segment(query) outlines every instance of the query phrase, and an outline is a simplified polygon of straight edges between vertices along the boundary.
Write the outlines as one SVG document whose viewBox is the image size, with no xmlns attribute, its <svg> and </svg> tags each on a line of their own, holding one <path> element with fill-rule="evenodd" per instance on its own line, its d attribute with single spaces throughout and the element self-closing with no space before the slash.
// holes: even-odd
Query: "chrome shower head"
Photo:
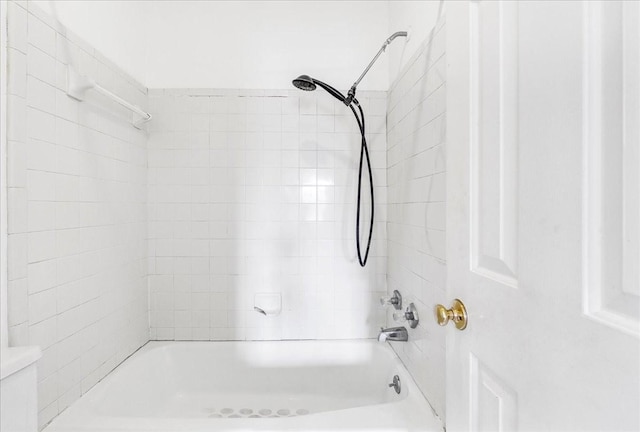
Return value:
<svg viewBox="0 0 640 432">
<path fill-rule="evenodd" d="M 312 91 L 316 89 L 316 84 L 312 78 L 310 76 L 306 75 L 300 75 L 300 76 L 292 81 L 293 85 L 299 89 L 301 90 L 308 91 Z"/>
<path fill-rule="evenodd" d="M 319 80 L 313 78 L 307 75 L 301 75 L 292 81 L 293 85 L 297 88 L 304 91 L 311 91 L 315 90 L 318 86 L 322 88 L 341 102 L 345 103 L 345 97 L 338 90 L 323 82 Z"/>
<path fill-rule="evenodd" d="M 304 91 L 313 91 L 319 86 L 323 88 L 333 96 L 342 102 L 347 106 L 351 106 L 352 102 L 358 102 L 355 98 L 356 94 L 356 89 L 358 85 L 381 54 L 385 51 L 387 46 L 395 39 L 398 37 L 408 37 L 408 33 L 405 31 L 400 31 L 393 34 L 386 40 L 378 52 L 360 76 L 354 83 L 348 92 L 346 96 L 342 95 L 339 91 L 325 83 L 322 82 L 307 75 L 301 75 L 292 81 L 293 85 L 297 88 Z"/>
</svg>

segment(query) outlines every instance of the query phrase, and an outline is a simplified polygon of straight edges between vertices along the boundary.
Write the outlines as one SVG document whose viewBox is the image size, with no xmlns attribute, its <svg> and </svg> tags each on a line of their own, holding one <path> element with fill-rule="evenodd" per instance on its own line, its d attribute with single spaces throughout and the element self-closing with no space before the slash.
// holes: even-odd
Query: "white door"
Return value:
<svg viewBox="0 0 640 432">
<path fill-rule="evenodd" d="M 553 1 L 515 2 L 449 2 L 447 8 L 447 82 L 448 294 L 442 302 L 447 308 L 455 297 L 463 300 L 469 315 L 468 327 L 462 332 L 450 324 L 440 330 L 447 332 L 447 373 L 446 422 L 448 431 L 521 430 L 587 431 L 640 430 L 640 281 L 639 277 L 640 171 L 640 8 L 638 2 Z"/>
</svg>

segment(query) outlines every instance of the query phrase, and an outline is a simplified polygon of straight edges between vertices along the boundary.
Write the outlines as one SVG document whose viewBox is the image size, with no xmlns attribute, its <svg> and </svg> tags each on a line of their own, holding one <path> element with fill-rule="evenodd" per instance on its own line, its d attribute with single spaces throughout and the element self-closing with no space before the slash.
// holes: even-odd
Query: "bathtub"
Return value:
<svg viewBox="0 0 640 432">
<path fill-rule="evenodd" d="M 149 342 L 60 415 L 46 428 L 45 432 L 80 431 L 252 431 L 442 431 L 442 425 L 400 361 L 388 345 L 369 340 L 350 341 L 207 342 Z M 396 374 L 400 377 L 401 389 L 399 395 L 389 385 Z"/>
</svg>

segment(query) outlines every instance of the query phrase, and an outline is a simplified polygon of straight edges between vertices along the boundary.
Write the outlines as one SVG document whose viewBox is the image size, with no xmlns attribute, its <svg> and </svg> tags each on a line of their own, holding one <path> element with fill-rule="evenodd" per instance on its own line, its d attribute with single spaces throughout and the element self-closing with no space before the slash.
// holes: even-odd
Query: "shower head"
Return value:
<svg viewBox="0 0 640 432">
<path fill-rule="evenodd" d="M 307 75 L 301 75 L 292 81 L 293 85 L 297 88 L 304 91 L 313 91 L 319 86 L 325 90 L 330 94 L 340 101 L 344 103 L 345 101 L 345 96 L 341 94 L 338 90 L 323 82 L 319 80 L 313 78 Z"/>
<path fill-rule="evenodd" d="M 300 75 L 300 76 L 292 81 L 293 85 L 299 89 L 301 90 L 308 91 L 312 91 L 316 89 L 316 84 L 312 78 L 310 76 L 306 75 Z"/>
<path fill-rule="evenodd" d="M 304 91 L 313 91 L 319 86 L 331 95 L 351 109 L 356 119 L 361 135 L 361 146 L 358 177 L 358 187 L 356 217 L 356 246 L 359 264 L 363 267 L 367 264 L 372 238 L 374 223 L 374 185 L 370 158 L 366 140 L 364 112 L 356 98 L 356 87 L 388 45 L 396 38 L 400 36 L 408 37 L 408 32 L 396 32 L 387 39 L 379 51 L 364 71 L 345 96 L 336 89 L 329 85 L 319 80 L 313 78 L 307 75 L 301 75 L 292 81 L 293 85 L 297 88 Z M 369 232 L 366 249 L 363 257 L 361 252 L 360 239 L 360 217 L 363 164 L 365 161 L 369 176 L 369 181 L 371 197 L 370 202 L 371 206 L 370 217 Z"/>
<path fill-rule="evenodd" d="M 327 84 L 313 78 L 307 75 L 301 75 L 292 81 L 294 86 L 301 90 L 308 91 L 314 91 L 319 85 L 337 99 L 344 103 L 345 105 L 350 106 L 352 102 L 358 102 L 355 98 L 357 86 L 373 65 L 381 54 L 385 51 L 387 46 L 395 39 L 398 37 L 408 37 L 408 32 L 404 31 L 399 31 L 391 35 L 384 43 L 378 52 L 360 76 L 354 83 L 348 92 L 346 96 L 342 95 L 339 91 Z"/>
</svg>

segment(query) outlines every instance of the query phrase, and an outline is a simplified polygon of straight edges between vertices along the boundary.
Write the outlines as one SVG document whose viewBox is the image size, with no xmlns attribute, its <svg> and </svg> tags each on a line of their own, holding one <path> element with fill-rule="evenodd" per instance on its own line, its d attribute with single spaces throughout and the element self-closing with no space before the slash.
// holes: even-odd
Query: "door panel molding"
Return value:
<svg viewBox="0 0 640 432">
<path fill-rule="evenodd" d="M 470 420 L 469 431 L 498 431 L 511 432 L 518 429 L 517 414 L 518 407 L 517 394 L 512 387 L 482 363 L 474 354 L 470 352 L 470 393 L 471 397 L 470 410 Z"/>
<path fill-rule="evenodd" d="M 471 162 L 471 270 L 478 274 L 517 289 L 518 209 L 518 53 L 518 2 L 471 2 L 471 106 L 471 138 L 470 142 Z"/>
<path fill-rule="evenodd" d="M 586 1 L 584 5 L 585 15 L 584 24 L 585 58 L 583 76 L 584 81 L 583 148 L 583 311 L 589 317 L 623 332 L 640 337 L 640 107 L 640 34 L 637 24 L 640 20 L 640 5 L 636 2 L 607 2 L 606 9 L 603 3 Z"/>
</svg>

